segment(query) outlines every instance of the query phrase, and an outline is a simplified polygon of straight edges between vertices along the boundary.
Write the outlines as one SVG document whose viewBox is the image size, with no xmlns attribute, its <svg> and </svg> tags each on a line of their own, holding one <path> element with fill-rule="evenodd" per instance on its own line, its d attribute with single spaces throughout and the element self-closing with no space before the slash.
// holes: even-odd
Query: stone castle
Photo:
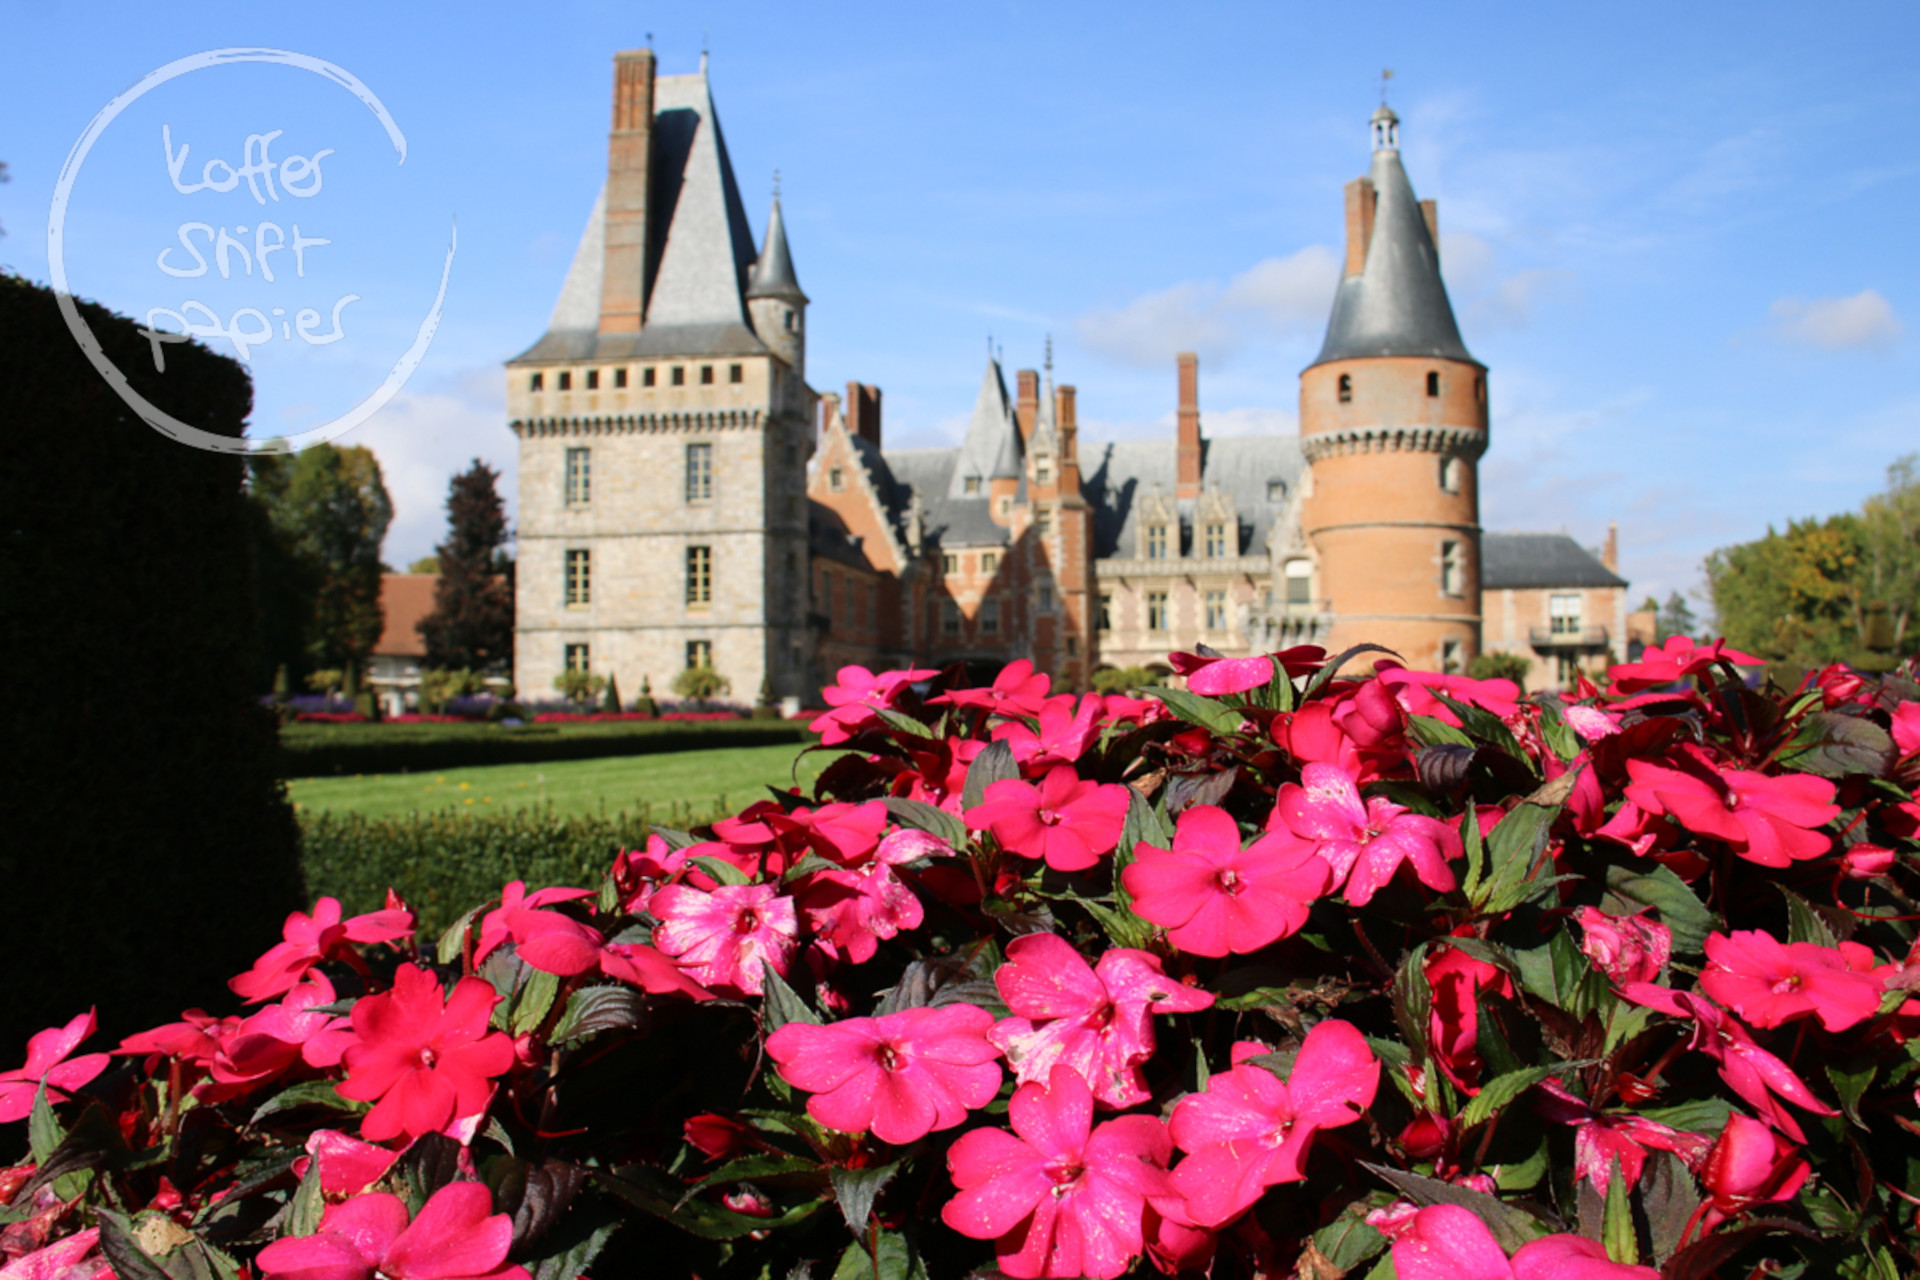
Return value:
<svg viewBox="0 0 1920 1280">
<path fill-rule="evenodd" d="M 840 665 L 893 666 L 1031 660 L 1065 687 L 1084 687 L 1101 667 L 1162 666 L 1171 649 L 1258 653 L 1294 644 L 1384 643 L 1418 667 L 1454 671 L 1485 649 L 1530 657 L 1530 687 L 1555 687 L 1625 651 L 1627 614 L 1614 534 L 1597 556 L 1563 534 L 1489 534 L 1479 527 L 1478 463 L 1489 443 L 1487 370 L 1465 348 L 1439 271 L 1436 206 L 1416 198 L 1399 159 L 1398 119 L 1384 106 L 1373 115 L 1371 172 L 1345 189 L 1346 261 L 1321 354 L 1300 377 L 1299 435 L 1205 438 L 1194 355 L 1179 356 L 1174 439 L 1100 443 L 1079 440 L 1074 387 L 1054 384 L 1051 368 L 1017 371 L 1011 393 L 997 359 L 988 358 L 965 438 L 956 449 L 885 449 L 880 388 L 851 381 L 842 395 L 816 393 L 805 380 L 806 308 L 776 195 L 763 240 L 755 247 L 705 73 L 662 77 L 645 49 L 616 56 L 608 173 L 543 338 L 507 364 L 509 419 L 520 442 L 516 685 L 536 692 L 569 667 L 615 674 L 629 691 L 698 665 L 727 676 L 736 702 L 765 695 L 811 701 Z"/>
</svg>

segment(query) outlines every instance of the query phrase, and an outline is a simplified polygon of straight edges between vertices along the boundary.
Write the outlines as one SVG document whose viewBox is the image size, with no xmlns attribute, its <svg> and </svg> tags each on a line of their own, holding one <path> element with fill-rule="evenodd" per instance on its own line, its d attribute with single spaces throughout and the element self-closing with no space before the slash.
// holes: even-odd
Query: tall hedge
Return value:
<svg viewBox="0 0 1920 1280">
<path fill-rule="evenodd" d="M 8 674 L 5 733 L 0 735 L 0 789 L 7 797 L 0 847 L 0 932 L 15 963 L 0 1010 L 0 1046 L 96 1004 L 109 1033 L 176 1017 L 184 1004 L 219 1004 L 224 980 L 276 939 L 280 918 L 301 899 L 295 820 L 274 772 L 274 726 L 252 699 L 259 645 L 241 461 L 175 444 L 140 422 L 87 361 L 63 322 L 52 291 L 15 277 L 0 275 L 0 385 L 7 399 L 0 434 L 0 667 Z M 162 375 L 131 320 L 83 302 L 82 312 L 110 359 L 144 395 L 179 418 L 221 435 L 239 436 L 251 407 L 251 379 L 237 363 L 194 344 L 168 345 Z"/>
</svg>

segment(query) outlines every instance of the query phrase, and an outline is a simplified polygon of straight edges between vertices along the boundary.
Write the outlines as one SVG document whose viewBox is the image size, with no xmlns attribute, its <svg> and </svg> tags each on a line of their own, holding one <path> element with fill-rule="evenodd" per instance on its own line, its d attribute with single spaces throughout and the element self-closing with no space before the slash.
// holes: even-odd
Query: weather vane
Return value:
<svg viewBox="0 0 1920 1280">
<path fill-rule="evenodd" d="M 781 192 L 781 183 L 780 172 L 777 167 L 773 173 L 773 197 L 776 203 L 779 201 Z"/>
<path fill-rule="evenodd" d="M 1388 84 L 1395 74 L 1391 68 L 1384 68 L 1381 73 L 1380 82 L 1381 105 L 1386 105 Z"/>
</svg>

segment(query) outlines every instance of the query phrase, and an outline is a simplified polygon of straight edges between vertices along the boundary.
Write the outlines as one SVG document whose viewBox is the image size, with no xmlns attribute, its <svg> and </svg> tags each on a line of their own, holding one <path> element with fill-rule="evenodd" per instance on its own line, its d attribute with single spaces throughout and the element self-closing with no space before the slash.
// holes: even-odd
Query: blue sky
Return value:
<svg viewBox="0 0 1920 1280">
<path fill-rule="evenodd" d="M 408 141 L 403 165 L 368 110 L 336 86 L 289 67 L 220 67 L 170 82 L 133 104 L 103 135 L 73 187 L 66 256 L 76 291 L 137 315 L 194 296 L 222 314 L 265 298 L 323 311 L 349 293 L 338 344 L 256 346 L 256 435 L 296 431 L 340 412 L 380 381 L 432 302 L 455 219 L 459 237 L 441 330 L 405 392 L 350 437 L 380 454 L 399 509 L 386 558 L 404 564 L 440 537 L 446 477 L 475 455 L 513 473 L 499 364 L 539 336 L 604 172 L 612 53 L 652 41 L 667 74 L 694 70 L 704 42 L 726 140 L 758 234 L 776 169 L 809 314 L 809 381 L 825 391 L 853 378 L 883 387 L 890 444 L 957 440 L 991 335 L 1010 368 L 1037 365 L 1051 333 L 1058 380 L 1079 386 L 1084 439 L 1171 433 L 1176 350 L 1198 349 L 1208 432 L 1294 431 L 1298 372 L 1318 350 L 1341 238 L 1341 186 L 1367 164 L 1366 119 L 1387 66 L 1408 169 L 1421 196 L 1439 199 L 1444 269 L 1469 347 L 1492 369 L 1493 446 L 1483 466 L 1483 521 L 1489 529 L 1564 529 L 1593 544 L 1616 519 L 1634 592 L 1696 588 L 1703 555 L 1794 517 L 1843 511 L 1880 486 L 1887 463 L 1920 446 L 1919 278 L 1920 151 L 1912 142 L 1920 11 L 1901 5 L 1348 6 L 1075 4 L 718 4 L 50 6 L 8 3 L 9 73 L 0 79 L 1 265 L 45 280 L 47 208 L 70 147 L 108 101 L 159 65 L 211 48 L 265 45 L 336 62 L 379 94 Z M 167 175 L 160 130 L 191 147 L 183 184 L 212 156 L 237 164 L 246 134 L 284 129 L 275 158 L 327 149 L 324 191 L 269 211 L 324 239 L 305 278 L 179 281 L 156 266 L 183 221 L 256 226 L 267 211 L 246 192 L 180 194 Z"/>
</svg>

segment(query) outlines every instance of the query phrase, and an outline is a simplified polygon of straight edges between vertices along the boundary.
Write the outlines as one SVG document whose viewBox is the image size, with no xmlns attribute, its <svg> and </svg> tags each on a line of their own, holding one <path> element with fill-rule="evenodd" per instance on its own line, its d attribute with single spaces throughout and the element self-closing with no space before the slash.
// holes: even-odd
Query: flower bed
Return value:
<svg viewBox="0 0 1920 1280">
<path fill-rule="evenodd" d="M 1246 660 L 1175 654 L 1189 687 L 1148 698 L 1058 696 L 1023 662 L 985 688 L 948 688 L 932 673 L 843 672 L 815 729 L 852 750 L 816 786 L 689 833 L 660 830 L 577 887 L 508 886 L 429 940 L 400 896 L 353 919 L 325 898 L 231 986 L 246 1004 L 135 1034 L 111 1053 L 80 1053 L 90 1014 L 34 1038 L 24 1067 L 0 1075 L 0 1121 L 24 1121 L 30 1156 L 0 1177 L 9 1274 L 264 1277 L 873 1276 L 1115 1277 L 1132 1272 L 1450 1280 L 1913 1274 L 1920 1009 L 1910 876 L 1920 825 L 1920 689 L 1910 668 L 1876 681 L 1828 670 L 1794 691 L 1747 688 L 1728 650 L 1676 640 L 1566 698 L 1384 664 L 1362 680 L 1311 648 Z"/>
</svg>

